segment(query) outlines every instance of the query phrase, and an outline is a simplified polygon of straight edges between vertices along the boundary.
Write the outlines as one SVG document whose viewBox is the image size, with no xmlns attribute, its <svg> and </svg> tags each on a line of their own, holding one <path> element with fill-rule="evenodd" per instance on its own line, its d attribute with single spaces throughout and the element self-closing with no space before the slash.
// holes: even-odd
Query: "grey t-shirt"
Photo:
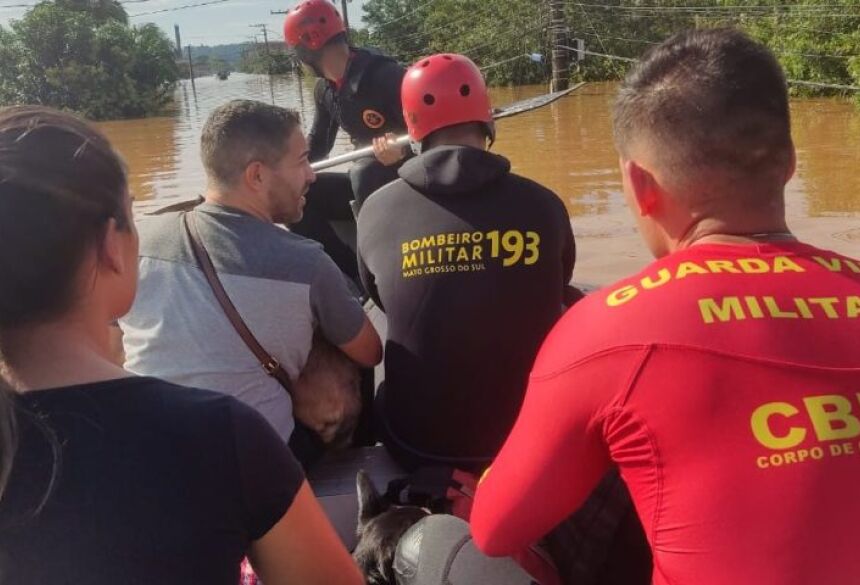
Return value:
<svg viewBox="0 0 860 585">
<path fill-rule="evenodd" d="M 179 213 L 148 217 L 137 223 L 140 234 L 140 283 L 132 310 L 121 320 L 126 356 L 126 368 L 139 375 L 156 376 L 178 384 L 210 389 L 232 395 L 258 410 L 284 439 L 288 440 L 294 426 L 290 397 L 274 378 L 269 377 L 228 321 L 196 261 Z M 295 381 L 307 361 L 315 326 L 334 345 L 341 345 L 353 339 L 363 326 L 364 312 L 339 269 L 317 243 L 235 209 L 206 203 L 196 208 L 199 231 L 221 281 L 237 310 L 263 347 L 276 358 Z"/>
</svg>

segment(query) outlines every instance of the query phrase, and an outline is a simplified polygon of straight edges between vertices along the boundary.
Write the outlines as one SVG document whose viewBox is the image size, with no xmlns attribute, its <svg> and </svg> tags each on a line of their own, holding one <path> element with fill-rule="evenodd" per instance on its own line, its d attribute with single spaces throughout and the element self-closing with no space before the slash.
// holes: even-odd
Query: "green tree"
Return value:
<svg viewBox="0 0 860 585">
<path fill-rule="evenodd" d="M 734 26 L 742 28 L 772 49 L 785 69 L 788 78 L 829 84 L 860 85 L 860 0 L 691 0 L 669 3 L 658 0 L 603 0 L 599 3 L 570 0 L 564 3 L 564 14 L 571 39 L 583 39 L 589 52 L 634 59 L 650 47 L 676 32 L 693 27 Z M 550 71 L 521 56 L 528 53 L 541 53 L 549 57 L 553 49 L 547 0 L 366 0 L 364 21 L 366 29 L 353 33 L 354 42 L 379 47 L 407 64 L 432 52 L 458 52 L 466 54 L 483 68 L 489 84 L 528 83 L 546 81 Z M 573 79 L 594 80 L 619 79 L 631 64 L 621 59 L 587 54 L 582 60 L 572 64 Z M 799 94 L 832 93 L 829 89 L 795 85 L 791 91 Z"/>
<path fill-rule="evenodd" d="M 35 103 L 73 110 L 93 119 L 139 117 L 159 112 L 171 98 L 173 87 L 178 75 L 172 52 L 172 44 L 156 26 L 128 27 L 123 9 L 115 2 L 94 2 L 92 11 L 82 9 L 80 5 L 64 0 L 63 4 L 44 2 L 37 5 L 20 20 L 12 22 L 9 29 L 0 29 L 0 100 L 3 104 Z"/>
</svg>

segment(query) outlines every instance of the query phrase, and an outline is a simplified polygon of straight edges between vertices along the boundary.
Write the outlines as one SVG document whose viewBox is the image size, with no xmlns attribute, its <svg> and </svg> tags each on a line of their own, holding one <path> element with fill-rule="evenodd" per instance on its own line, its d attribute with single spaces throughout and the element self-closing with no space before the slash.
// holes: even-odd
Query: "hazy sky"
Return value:
<svg viewBox="0 0 860 585">
<path fill-rule="evenodd" d="M 139 0 L 133 3 L 123 2 L 133 24 L 154 23 L 167 32 L 172 40 L 174 24 L 179 24 L 183 45 L 214 45 L 250 41 L 259 30 L 248 26 L 252 24 L 266 24 L 269 30 L 269 40 L 283 40 L 283 15 L 271 15 L 270 10 L 287 10 L 300 0 L 226 0 L 224 3 L 136 17 L 133 15 L 174 7 L 200 3 L 207 0 Z M 35 4 L 35 0 L 0 0 L 0 24 L 6 25 L 10 19 L 21 18 L 27 9 L 4 7 L 13 4 Z M 348 5 L 349 17 L 355 23 L 360 23 L 363 0 L 352 0 Z M 341 4 L 338 0 L 337 5 L 339 10 Z"/>
</svg>

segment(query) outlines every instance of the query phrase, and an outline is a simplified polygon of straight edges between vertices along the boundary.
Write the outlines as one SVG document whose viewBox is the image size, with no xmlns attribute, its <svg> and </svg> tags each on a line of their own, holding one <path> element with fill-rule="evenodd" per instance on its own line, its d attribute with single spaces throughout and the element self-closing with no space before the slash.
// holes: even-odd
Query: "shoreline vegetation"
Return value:
<svg viewBox="0 0 860 585">
<path fill-rule="evenodd" d="M 570 81 L 611 81 L 621 79 L 633 59 L 674 32 L 691 27 L 737 26 L 772 49 L 785 70 L 794 97 L 839 96 L 860 102 L 860 0 L 649 0 L 645 3 L 614 0 L 565 0 L 564 18 L 569 48 L 583 40 L 585 53 L 571 52 Z M 177 80 L 188 76 L 187 65 L 168 36 L 154 24 L 130 25 L 126 11 L 117 0 L 48 0 L 35 5 L 21 18 L 0 29 L 0 105 L 31 103 L 71 110 L 93 120 L 140 118 L 160 114 L 171 104 Z M 367 0 L 364 5 L 363 28 L 350 31 L 352 44 L 379 48 L 407 64 L 434 52 L 464 53 L 480 65 L 489 85 L 522 85 L 547 83 L 551 73 L 549 59 L 554 46 L 548 1 L 526 0 Z M 195 72 L 240 71 L 250 73 L 286 73 L 293 70 L 294 58 L 281 43 L 271 43 L 267 53 L 253 43 L 193 48 Z"/>
<path fill-rule="evenodd" d="M 125 9 L 114 0 L 58 0 L 38 3 L 19 20 L 15 20 L 7 27 L 0 27 L 0 104 L 39 104 L 74 111 L 92 120 L 145 117 L 160 112 L 173 98 L 173 90 L 178 77 L 173 45 L 163 31 L 153 24 L 130 27 Z"/>
<path fill-rule="evenodd" d="M 787 78 L 831 85 L 860 86 L 860 0 L 645 0 L 641 2 L 614 0 L 565 0 L 563 17 L 571 47 L 574 39 L 582 39 L 587 53 L 580 62 L 571 54 L 571 81 L 604 81 L 621 79 L 634 58 L 677 31 L 696 27 L 737 26 L 772 49 L 785 70 Z M 491 85 L 515 85 L 546 82 L 550 72 L 549 59 L 553 48 L 549 2 L 528 0 L 430 0 L 419 3 L 414 0 L 366 0 L 364 8 L 366 28 L 353 37 L 356 43 L 375 46 L 410 63 L 427 53 L 440 51 L 464 53 L 477 62 Z M 841 95 L 858 97 L 860 92 L 799 85 L 792 85 L 792 96 Z M 524 57 L 536 53 L 546 56 L 542 65 Z"/>
</svg>

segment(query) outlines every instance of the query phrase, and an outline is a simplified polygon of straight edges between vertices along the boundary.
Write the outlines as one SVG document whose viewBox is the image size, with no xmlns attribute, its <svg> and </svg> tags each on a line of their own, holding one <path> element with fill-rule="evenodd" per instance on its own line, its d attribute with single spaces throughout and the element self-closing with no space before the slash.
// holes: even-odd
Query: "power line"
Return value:
<svg viewBox="0 0 860 585">
<path fill-rule="evenodd" d="M 709 5 L 643 5 L 599 4 L 567 1 L 569 5 L 584 7 L 631 11 L 672 12 L 745 12 L 749 11 L 770 12 L 786 11 L 791 12 L 816 12 L 833 9 L 860 9 L 860 4 L 851 4 L 789 5 L 743 5 L 731 6 Z"/>
<path fill-rule="evenodd" d="M 483 71 L 517 60 L 524 58 L 528 58 L 535 62 L 542 62 L 544 56 L 537 54 L 533 54 L 523 53 L 510 58 L 478 68 Z M 540 57 L 540 60 L 535 60 L 536 56 Z"/>
<path fill-rule="evenodd" d="M 414 14 L 423 8 L 436 1 L 437 0 L 427 0 L 422 4 L 421 4 L 412 10 L 400 16 L 383 23 L 377 26 L 372 33 L 375 34 L 378 30 L 387 26 L 394 23 L 404 19 Z"/>
<path fill-rule="evenodd" d="M 786 82 L 791 85 L 798 85 L 826 89 L 830 89 L 844 91 L 860 91 L 860 86 L 846 85 L 833 83 L 815 82 L 803 80 L 787 79 Z M 558 47 L 571 51 L 577 52 L 588 55 L 597 56 L 614 60 L 629 62 L 636 62 L 638 59 L 584 50 L 581 51 L 573 47 L 562 45 L 558 45 Z"/>
<path fill-rule="evenodd" d="M 225 3 L 230 0 L 210 0 L 210 1 L 168 8 L 146 12 L 129 15 L 128 18 L 134 18 L 138 17 L 182 10 Z"/>
<path fill-rule="evenodd" d="M 545 23 L 539 22 L 538 24 L 522 29 L 519 24 L 515 23 L 513 25 L 505 34 L 497 34 L 494 40 L 483 44 L 474 46 L 461 53 L 468 56 L 468 55 L 481 48 L 494 45 L 502 38 L 507 38 L 512 35 L 524 35 L 524 34 L 538 29 L 545 28 Z"/>
<path fill-rule="evenodd" d="M 614 60 L 622 61 L 627 62 L 636 62 L 638 59 L 632 58 L 619 56 L 610 54 L 595 52 L 587 50 L 581 50 L 565 45 L 557 45 L 557 47 L 570 51 L 587 55 L 596 56 Z"/>
</svg>

